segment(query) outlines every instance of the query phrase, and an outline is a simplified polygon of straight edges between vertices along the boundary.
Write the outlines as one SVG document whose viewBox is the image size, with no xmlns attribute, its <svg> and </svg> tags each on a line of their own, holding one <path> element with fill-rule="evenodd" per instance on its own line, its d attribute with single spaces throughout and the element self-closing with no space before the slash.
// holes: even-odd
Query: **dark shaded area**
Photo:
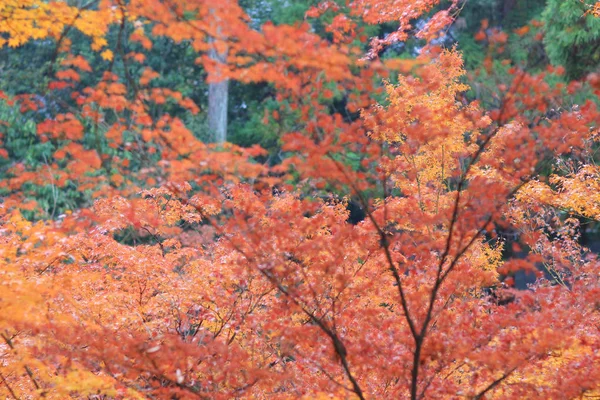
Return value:
<svg viewBox="0 0 600 400">
<path fill-rule="evenodd" d="M 365 219 L 366 215 L 365 211 L 361 206 L 359 202 L 355 200 L 352 200 L 348 202 L 347 208 L 349 212 L 349 216 L 347 221 L 352 224 L 355 225 L 359 223 Z"/>
</svg>

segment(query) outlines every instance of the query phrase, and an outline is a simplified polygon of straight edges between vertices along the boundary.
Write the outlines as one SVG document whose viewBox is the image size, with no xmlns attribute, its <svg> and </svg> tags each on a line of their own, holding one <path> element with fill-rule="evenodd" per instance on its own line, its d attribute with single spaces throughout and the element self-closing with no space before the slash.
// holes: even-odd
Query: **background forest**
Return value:
<svg viewBox="0 0 600 400">
<path fill-rule="evenodd" d="M 600 179 L 599 149 L 600 47 L 600 2 L 573 0 L 0 0 L 0 394 L 1 398 L 102 399 L 360 398 L 576 399 L 600 397 Z"/>
<path fill-rule="evenodd" d="M 57 74 L 60 64 L 68 61 L 52 39 L 29 41 L 17 47 L 6 45 L 0 49 L 1 91 L 10 97 L 31 93 L 33 88 L 40 91 L 31 101 L 36 104 L 34 112 L 21 114 L 7 102 L 1 105 L 0 116 L 8 125 L 3 133 L 4 156 L 1 162 L 4 194 L 12 190 L 7 185 L 14 173 L 15 163 L 21 168 L 34 169 L 49 162 L 59 145 L 37 136 L 37 124 L 77 106 L 76 100 L 66 91 L 47 89 L 68 86 L 71 91 L 97 85 L 106 69 L 126 79 L 140 75 L 147 66 L 159 75 L 150 74 L 145 77 L 156 87 L 167 88 L 190 100 L 199 107 L 199 113 L 169 102 L 152 105 L 149 113 L 155 117 L 166 113 L 181 120 L 198 139 L 207 143 L 226 141 L 246 148 L 259 145 L 268 152 L 260 160 L 271 165 L 279 164 L 285 156 L 281 148 L 281 133 L 294 129 L 294 118 L 274 112 L 282 107 L 272 83 L 245 83 L 239 80 L 232 80 L 225 84 L 226 97 L 215 98 L 210 106 L 206 69 L 195 61 L 198 55 L 189 42 L 150 36 L 151 50 L 141 41 L 130 40 L 126 43 L 121 40 L 136 30 L 136 26 L 112 26 L 106 34 L 107 42 L 133 58 L 122 63 L 91 50 L 88 38 L 74 29 L 67 29 L 59 39 L 59 47 L 68 41 L 72 53 L 79 54 L 96 67 L 70 79 L 67 71 Z M 563 66 L 566 72 L 563 78 L 557 77 L 553 84 L 581 78 L 597 70 L 600 63 L 600 21 L 589 12 L 593 5 L 581 1 L 509 0 L 469 0 L 461 4 L 454 22 L 435 41 L 447 48 L 455 47 L 461 52 L 467 74 L 463 79 L 471 87 L 465 94 L 466 101 L 478 100 L 486 106 L 496 103 L 497 85 L 507 78 L 509 68 L 514 65 L 536 74 L 552 66 Z M 88 119 L 82 122 L 87 129 L 83 139 L 84 147 L 93 149 L 105 159 L 117 157 L 128 164 L 124 170 L 104 160 L 96 174 L 111 176 L 154 166 L 161 160 L 160 152 L 148 153 L 110 143 L 110 122 L 97 123 Z M 82 190 L 75 182 L 66 181 L 59 191 L 51 185 L 28 184 L 24 199 L 35 200 L 40 207 L 28 214 L 30 219 L 54 217 L 68 210 L 91 205 L 93 190 Z M 308 0 L 282 1 L 241 0 L 239 4 L 249 17 L 254 30 L 266 23 L 293 25 L 305 21 L 306 12 L 320 2 Z M 414 37 L 388 47 L 378 55 L 385 59 L 415 59 L 425 42 Z M 392 22 L 359 26 L 365 36 L 384 38 L 396 31 L 397 23 Z M 332 17 L 311 21 L 313 31 L 322 37 L 331 39 L 332 33 L 327 27 Z M 342 94 L 333 93 L 327 104 L 333 112 L 345 113 L 347 100 Z M 494 52 L 483 32 L 498 34 L 504 45 L 501 52 Z M 226 115 L 224 122 L 210 124 L 210 112 Z M 573 102 L 595 97 L 591 92 L 581 91 Z M 423 27 L 433 10 L 414 23 L 416 28 Z M 124 143 L 134 139 L 126 131 Z M 347 118 L 356 118 L 357 114 L 350 113 Z M 144 64 L 136 62 L 136 55 Z"/>
</svg>

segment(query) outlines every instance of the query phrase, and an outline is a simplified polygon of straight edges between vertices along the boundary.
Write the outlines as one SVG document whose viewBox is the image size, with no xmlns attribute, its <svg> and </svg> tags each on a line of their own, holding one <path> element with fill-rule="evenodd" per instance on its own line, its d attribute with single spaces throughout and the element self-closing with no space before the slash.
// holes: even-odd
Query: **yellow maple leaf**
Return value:
<svg viewBox="0 0 600 400">
<path fill-rule="evenodd" d="M 113 59 L 113 55 L 114 56 L 112 51 L 107 49 L 101 53 L 101 57 L 105 60 L 110 61 Z"/>
</svg>

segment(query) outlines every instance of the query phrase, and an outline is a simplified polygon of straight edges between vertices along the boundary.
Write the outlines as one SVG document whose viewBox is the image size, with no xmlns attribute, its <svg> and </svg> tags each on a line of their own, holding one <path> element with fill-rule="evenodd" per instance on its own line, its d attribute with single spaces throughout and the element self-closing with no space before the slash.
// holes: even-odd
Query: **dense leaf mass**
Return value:
<svg viewBox="0 0 600 400">
<path fill-rule="evenodd" d="M 1 65 L 0 117 L 0 397 L 10 399 L 220 399 L 243 398 L 571 399 L 600 397 L 600 262 L 580 238 L 600 220 L 600 165 L 596 162 L 600 133 L 598 60 L 587 57 L 586 46 L 598 46 L 599 4 L 549 0 L 543 21 L 533 20 L 507 33 L 488 21 L 461 21 L 466 2 L 430 0 L 366 0 L 287 3 L 273 0 L 0 0 L 0 53 L 8 57 Z M 204 107 L 206 85 L 228 78 L 232 83 L 234 125 L 253 130 L 237 143 L 215 144 L 205 139 Z M 539 49 L 550 42 L 544 68 L 519 45 Z M 452 46 L 446 41 L 455 29 L 471 29 L 474 37 Z M 476 47 L 477 55 L 460 53 L 464 46 Z"/>
</svg>

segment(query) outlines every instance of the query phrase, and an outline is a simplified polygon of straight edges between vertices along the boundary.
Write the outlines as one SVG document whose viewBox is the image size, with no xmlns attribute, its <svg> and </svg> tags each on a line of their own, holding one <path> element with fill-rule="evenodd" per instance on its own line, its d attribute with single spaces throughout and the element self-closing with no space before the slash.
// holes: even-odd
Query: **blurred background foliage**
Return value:
<svg viewBox="0 0 600 400">
<path fill-rule="evenodd" d="M 469 0 L 462 3 L 454 24 L 438 42 L 445 47 L 456 46 L 462 52 L 467 72 L 466 80 L 471 87 L 464 100 L 478 100 L 486 106 L 493 106 L 498 100 L 495 94 L 499 85 L 510 79 L 509 69 L 514 65 L 532 73 L 547 70 L 549 66 L 564 66 L 565 74 L 549 74 L 545 80 L 552 86 L 600 70 L 600 19 L 587 14 L 585 2 L 578 0 Z M 58 146 L 54 141 L 41 141 L 36 133 L 37 124 L 77 106 L 67 90 L 62 96 L 60 90 L 44 91 L 61 61 L 54 42 L 47 40 L 31 41 L 18 49 L 0 48 L 0 90 L 11 97 L 33 92 L 39 93 L 37 110 L 22 112 L 16 106 L 0 99 L 0 120 L 7 122 L 0 129 L 6 155 L 0 158 L 0 178 L 7 179 L 15 174 L 15 165 L 23 165 L 32 169 L 45 165 Z M 201 112 L 195 115 L 174 104 L 151 105 L 156 116 L 167 113 L 182 120 L 196 136 L 206 142 L 212 140 L 207 125 L 208 86 L 205 82 L 206 74 L 202 67 L 194 62 L 197 55 L 187 42 L 178 43 L 162 37 L 152 39 L 154 44 L 152 50 L 146 50 L 138 43 L 126 42 L 124 52 L 136 51 L 145 54 L 145 64 L 161 75 L 151 83 L 156 87 L 166 87 L 180 92 L 200 106 Z M 280 133 L 293 130 L 296 118 L 283 112 L 274 119 L 275 111 L 287 108 L 276 99 L 274 88 L 267 84 L 244 84 L 232 81 L 229 88 L 228 121 L 228 141 L 244 147 L 259 145 L 269 152 L 259 161 L 277 165 L 285 156 L 280 148 Z M 252 28 L 259 29 L 267 20 L 277 24 L 298 24 L 309 22 L 313 31 L 325 38 L 331 40 L 324 27 L 332 15 L 326 14 L 322 19 L 307 20 L 304 15 L 309 8 L 318 4 L 319 0 L 239 0 L 251 19 Z M 87 192 L 70 183 L 58 189 L 49 182 L 45 185 L 29 185 L 27 195 L 42 205 L 47 215 L 29 215 L 33 218 L 54 216 L 67 210 L 87 205 L 93 200 Z M 160 154 L 130 152 L 127 148 L 110 147 L 105 137 L 108 125 L 82 120 L 85 128 L 84 146 L 104 155 L 105 161 L 115 157 L 129 160 L 129 169 L 134 171 L 154 165 L 160 160 Z M 88 39 L 73 31 L 68 36 L 71 42 L 71 52 L 86 57 L 98 72 L 109 68 L 120 76 L 124 75 L 124 69 L 133 76 L 139 76 L 144 66 L 139 64 L 108 61 L 90 52 Z M 423 44 L 414 38 L 407 42 L 392 46 L 379 56 L 383 58 L 415 58 Z M 392 24 L 377 26 L 359 26 L 367 37 L 384 37 L 398 28 Z M 75 83 L 77 90 L 96 85 L 102 78 L 101 72 L 82 74 L 81 80 Z M 573 95 L 573 104 L 593 98 L 592 93 L 583 86 Z M 338 95 L 328 100 L 330 109 L 339 112 L 344 110 L 344 99 Z M 500 52 L 489 39 L 496 32 L 503 32 L 507 35 Z M 98 174 L 113 175 L 110 162 L 104 162 Z M 117 43 L 118 28 L 114 27 L 109 36 L 109 42 Z M 125 132 L 124 140 L 134 140 L 133 134 Z M 416 29 L 427 21 L 413 21 Z M 359 118 L 356 112 L 347 118 Z M 0 196 L 11 189 L 4 187 Z M 442 2 L 439 7 L 447 7 L 448 2 Z"/>
</svg>

